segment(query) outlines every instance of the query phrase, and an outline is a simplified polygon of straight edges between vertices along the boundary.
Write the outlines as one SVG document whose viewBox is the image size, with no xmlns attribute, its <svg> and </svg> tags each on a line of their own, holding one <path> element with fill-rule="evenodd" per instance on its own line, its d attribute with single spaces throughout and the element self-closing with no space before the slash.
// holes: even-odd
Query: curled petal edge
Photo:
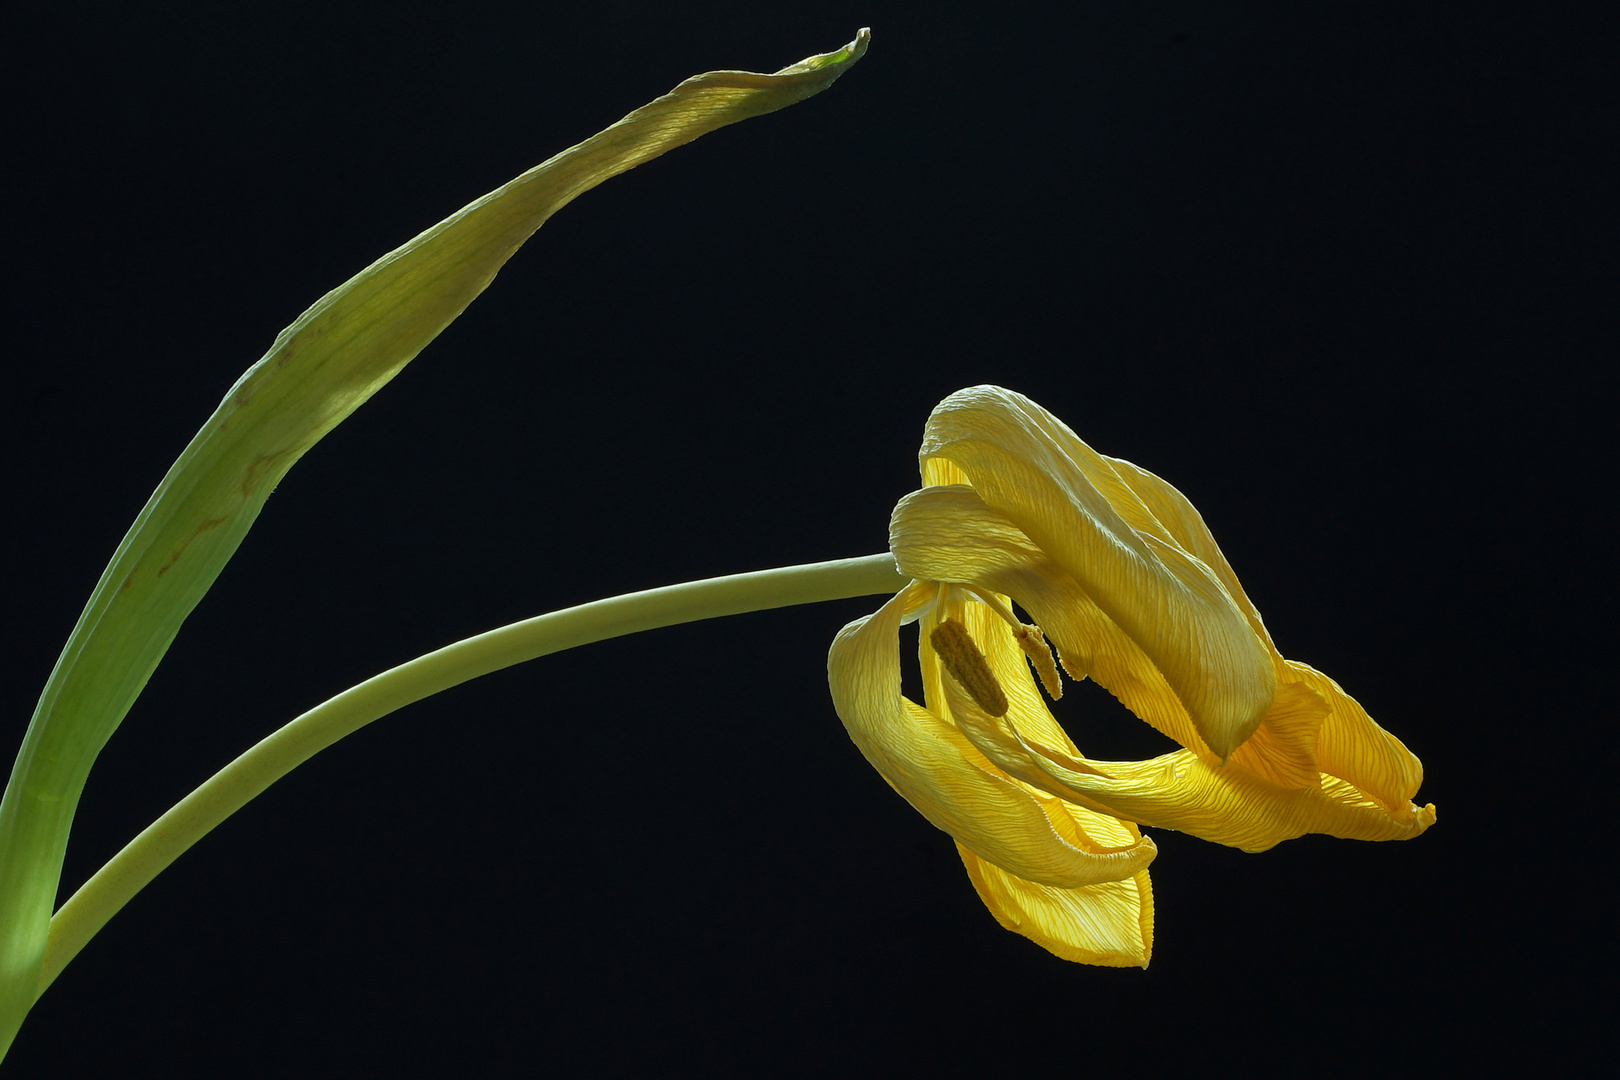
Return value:
<svg viewBox="0 0 1620 1080">
<path fill-rule="evenodd" d="M 1055 417 L 1029 399 L 998 387 L 979 385 L 946 397 L 929 417 L 920 454 L 925 482 L 938 482 L 933 459 L 947 458 L 967 479 L 984 503 L 1009 520 L 1081 585 L 1093 603 L 1149 657 L 1181 701 L 1208 747 L 1224 760 L 1258 728 L 1276 691 L 1276 671 L 1268 641 L 1259 636 L 1214 570 L 1183 549 L 1112 466 Z"/>
<path fill-rule="evenodd" d="M 1393 812 L 1348 782 L 1324 773 L 1312 787 L 1287 789 L 1239 768 L 1210 764 L 1186 749 L 1139 762 L 1092 761 L 1025 739 L 1010 722 L 989 717 L 963 695 L 956 695 L 950 705 L 960 730 L 988 759 L 1007 774 L 1075 804 L 1148 827 L 1167 828 L 1255 853 L 1310 832 L 1348 839 L 1377 840 L 1413 839 L 1437 820 L 1433 804 L 1420 808 L 1409 803 Z"/>
<path fill-rule="evenodd" d="M 1152 951 L 1154 915 L 1149 873 L 1144 870 L 1127 879 L 1073 889 L 1059 889 L 1025 881 L 983 860 L 957 843 L 957 849 L 977 893 L 1001 927 L 1024 936 L 1060 958 L 1073 962 L 1112 967 L 1148 967 Z"/>
<path fill-rule="evenodd" d="M 1074 888 L 1129 878 L 1145 869 L 1157 853 L 1151 840 L 1141 836 L 1124 847 L 1094 842 L 1061 809 L 1034 795 L 983 758 L 957 728 L 901 695 L 898 631 L 904 616 L 929 604 L 934 586 L 916 583 L 890 600 L 875 614 L 848 624 L 837 636 L 829 653 L 829 684 L 835 708 L 856 745 L 887 782 L 923 816 L 982 859 L 1026 881 L 1059 888 Z"/>
</svg>

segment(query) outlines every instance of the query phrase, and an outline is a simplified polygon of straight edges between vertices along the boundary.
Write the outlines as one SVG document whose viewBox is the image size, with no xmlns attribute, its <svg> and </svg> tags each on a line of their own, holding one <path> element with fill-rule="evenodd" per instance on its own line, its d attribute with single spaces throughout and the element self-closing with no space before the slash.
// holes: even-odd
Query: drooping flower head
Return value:
<svg viewBox="0 0 1620 1080">
<path fill-rule="evenodd" d="M 845 626 L 830 650 L 829 675 L 835 706 L 858 747 L 898 793 L 956 841 L 971 880 L 998 921 L 1067 959 L 1113 965 L 1146 964 L 1151 950 L 1152 905 L 1146 867 L 1156 850 L 1137 825 L 1170 828 L 1254 852 L 1311 831 L 1364 840 L 1415 837 L 1434 822 L 1434 808 L 1411 804 L 1422 778 L 1420 762 L 1332 680 L 1304 664 L 1283 659 L 1195 509 L 1175 488 L 1135 465 L 1098 454 L 1043 408 L 1012 391 L 981 385 L 947 397 L 929 417 L 921 453 L 923 488 L 901 499 L 891 520 L 891 547 L 901 572 L 916 580 L 873 615 Z M 1092 679 L 1184 749 L 1143 762 L 1098 762 L 1083 757 L 1048 709 L 1030 669 L 1054 699 L 1062 692 L 1047 640 L 1071 679 Z M 899 626 L 918 620 L 925 703 L 920 706 L 900 694 Z M 1008 600 L 1027 612 L 1035 625 L 1022 624 Z"/>
</svg>

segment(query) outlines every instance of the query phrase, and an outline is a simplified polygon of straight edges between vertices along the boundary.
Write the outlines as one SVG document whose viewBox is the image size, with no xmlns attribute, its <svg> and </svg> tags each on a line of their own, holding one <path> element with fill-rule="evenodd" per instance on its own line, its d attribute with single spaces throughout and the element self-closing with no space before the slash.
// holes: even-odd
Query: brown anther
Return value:
<svg viewBox="0 0 1620 1080">
<path fill-rule="evenodd" d="M 930 641 L 947 670 L 962 688 L 983 711 L 993 717 L 1002 717 L 1007 713 L 1009 705 L 1006 697 L 982 653 L 964 625 L 956 619 L 945 619 L 930 633 Z"/>
<path fill-rule="evenodd" d="M 1062 697 L 1062 684 L 1051 650 L 1039 626 L 1023 625 L 1013 633 L 1020 647 L 1029 659 L 1049 697 L 1055 701 Z"/>
</svg>

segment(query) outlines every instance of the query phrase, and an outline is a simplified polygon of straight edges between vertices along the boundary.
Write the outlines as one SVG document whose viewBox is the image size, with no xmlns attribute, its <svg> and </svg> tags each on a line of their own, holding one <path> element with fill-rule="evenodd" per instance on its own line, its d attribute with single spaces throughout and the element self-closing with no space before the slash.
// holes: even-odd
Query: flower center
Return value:
<svg viewBox="0 0 1620 1080">
<path fill-rule="evenodd" d="M 966 586 L 962 588 L 1012 627 L 1014 639 L 1031 663 L 1045 691 L 1053 701 L 1061 699 L 1063 691 L 1060 676 L 1050 648 L 1041 629 L 1035 625 L 1021 623 L 997 594 Z"/>
<path fill-rule="evenodd" d="M 989 716 L 1004 717 L 1009 706 L 1004 692 L 982 652 L 963 623 L 956 618 L 945 618 L 930 632 L 930 641 L 949 674 Z M 1054 701 L 1062 697 L 1062 686 L 1052 651 L 1039 627 L 1021 623 L 1000 596 L 964 585 L 952 586 L 942 586 L 939 601 L 944 603 L 952 589 L 959 589 L 981 603 L 1011 627 L 1014 639 L 1033 667 L 1048 695 Z"/>
</svg>

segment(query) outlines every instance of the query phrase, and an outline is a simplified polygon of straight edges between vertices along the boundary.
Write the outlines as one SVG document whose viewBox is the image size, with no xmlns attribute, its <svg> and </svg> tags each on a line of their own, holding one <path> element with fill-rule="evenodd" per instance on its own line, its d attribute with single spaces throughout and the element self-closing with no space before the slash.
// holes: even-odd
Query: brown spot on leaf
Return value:
<svg viewBox="0 0 1620 1080">
<path fill-rule="evenodd" d="M 196 538 L 201 535 L 216 528 L 227 520 L 226 516 L 221 515 L 206 520 L 200 523 L 186 540 L 170 554 L 169 558 L 156 570 L 155 577 L 161 577 L 178 561 Z"/>
</svg>

